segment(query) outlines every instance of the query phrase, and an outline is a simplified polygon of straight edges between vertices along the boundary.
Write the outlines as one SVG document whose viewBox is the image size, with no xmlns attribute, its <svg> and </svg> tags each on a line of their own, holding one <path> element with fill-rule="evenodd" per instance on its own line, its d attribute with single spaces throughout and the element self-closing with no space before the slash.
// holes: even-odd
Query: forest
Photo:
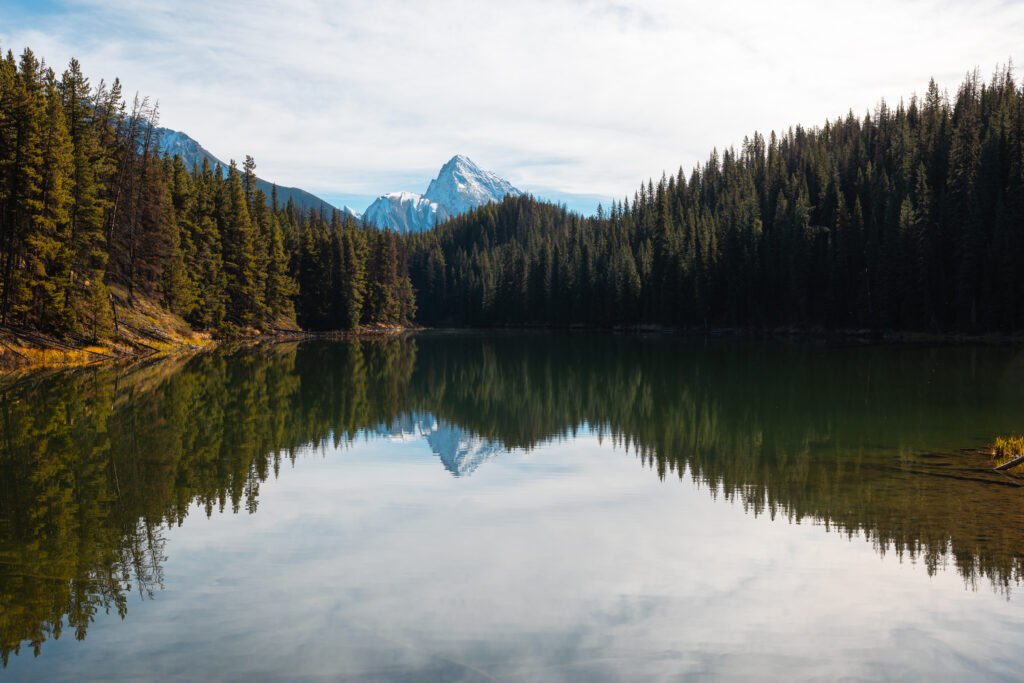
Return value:
<svg viewBox="0 0 1024 683">
<path fill-rule="evenodd" d="M 352 330 L 368 325 L 633 327 L 914 331 L 945 333 L 1007 333 L 1021 330 L 1024 315 L 1024 94 L 1008 65 L 985 82 L 975 70 L 951 97 L 932 80 L 924 93 L 892 106 L 883 101 L 863 117 L 851 113 L 820 126 L 747 136 L 740 148 L 717 151 L 687 175 L 682 168 L 587 217 L 528 196 L 491 203 L 422 233 L 401 236 L 354 223 L 334 210 L 304 212 L 256 188 L 254 159 L 226 168 L 191 167 L 158 151 L 156 106 L 137 95 L 128 103 L 117 80 L 92 86 L 74 59 L 59 77 L 29 50 L 0 59 L 0 326 L 36 330 L 76 340 L 96 340 L 110 335 L 115 291 L 155 301 L 196 328 L 229 337 L 240 329 Z"/>
<path fill-rule="evenodd" d="M 410 319 L 416 309 L 398 236 L 342 222 L 338 212 L 301 211 L 256 188 L 255 161 L 247 156 L 242 166 L 186 168 L 179 157 L 160 156 L 157 135 L 158 108 L 138 95 L 126 103 L 118 80 L 92 86 L 75 59 L 59 77 L 27 48 L 17 60 L 10 50 L 0 62 L 0 326 L 29 328 L 73 339 L 95 340 L 109 336 L 113 321 L 112 288 L 123 290 L 129 303 L 139 296 L 158 302 L 196 328 L 229 335 L 241 328 L 347 329 L 377 323 L 391 324 Z"/>
<path fill-rule="evenodd" d="M 986 84 L 975 71 L 966 78 L 951 100 L 933 80 L 925 92 L 893 107 L 884 102 L 862 118 L 850 113 L 819 128 L 795 127 L 780 134 L 752 134 L 738 149 L 715 150 L 701 167 L 646 183 L 633 195 L 587 218 L 529 197 L 512 198 L 454 219 L 432 231 L 408 237 L 410 271 L 422 322 L 429 325 L 555 325 L 773 328 L 784 326 L 838 330 L 901 330 L 972 333 L 1017 331 L 1024 319 L 1024 94 L 1009 67 L 997 71 Z"/>
</svg>

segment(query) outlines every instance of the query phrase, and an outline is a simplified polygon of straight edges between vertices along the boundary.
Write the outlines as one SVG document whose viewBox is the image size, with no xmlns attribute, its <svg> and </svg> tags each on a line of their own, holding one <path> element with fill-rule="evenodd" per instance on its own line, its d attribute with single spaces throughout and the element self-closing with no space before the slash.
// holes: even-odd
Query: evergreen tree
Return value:
<svg viewBox="0 0 1024 683">
<path fill-rule="evenodd" d="M 232 161 L 228 170 L 225 201 L 220 218 L 220 232 L 222 237 L 223 260 L 229 299 L 227 311 L 229 320 L 246 324 L 259 324 L 262 307 L 262 294 L 255 285 L 256 259 L 254 233 L 241 178 L 236 165 Z"/>
</svg>

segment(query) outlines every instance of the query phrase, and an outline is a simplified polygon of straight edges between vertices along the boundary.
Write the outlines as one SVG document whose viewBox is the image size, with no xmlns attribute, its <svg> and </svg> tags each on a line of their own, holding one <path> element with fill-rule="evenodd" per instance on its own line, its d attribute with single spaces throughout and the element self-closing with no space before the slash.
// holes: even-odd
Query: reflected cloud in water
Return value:
<svg viewBox="0 0 1024 683">
<path fill-rule="evenodd" d="M 1024 366 L 1013 349 L 925 349 L 696 342 L 662 338 L 512 334 L 488 337 L 431 335 L 381 341 L 323 342 L 218 352 L 129 370 L 94 369 L 2 387 L 4 449 L 0 450 L 0 642 L 9 675 L 54 679 L 83 670 L 131 677 L 172 676 L 190 661 L 221 678 L 267 675 L 601 680 L 625 676 L 744 675 L 788 671 L 823 677 L 982 671 L 1001 676 L 1020 667 L 1008 641 L 1018 626 L 1013 597 L 1024 567 L 1024 515 L 1016 482 L 990 473 L 986 458 L 962 451 L 1018 427 L 1024 404 Z"/>
</svg>

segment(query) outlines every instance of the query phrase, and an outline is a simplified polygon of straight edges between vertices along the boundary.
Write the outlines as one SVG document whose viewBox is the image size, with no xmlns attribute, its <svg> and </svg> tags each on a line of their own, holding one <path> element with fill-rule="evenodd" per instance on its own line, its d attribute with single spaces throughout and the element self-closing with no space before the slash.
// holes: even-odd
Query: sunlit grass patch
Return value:
<svg viewBox="0 0 1024 683">
<path fill-rule="evenodd" d="M 93 362 L 100 358 L 111 355 L 111 349 L 100 346 L 90 346 L 77 349 L 54 349 L 37 346 L 6 344 L 0 350 L 0 366 L 9 369 L 22 369 L 52 367 L 79 366 Z"/>
<path fill-rule="evenodd" d="M 997 467 L 1002 465 L 1024 454 L 1024 436 L 1011 435 L 1007 437 L 997 437 L 993 446 L 993 458 L 995 459 Z M 1024 466 L 1024 462 L 1016 467 L 1014 469 Z"/>
</svg>

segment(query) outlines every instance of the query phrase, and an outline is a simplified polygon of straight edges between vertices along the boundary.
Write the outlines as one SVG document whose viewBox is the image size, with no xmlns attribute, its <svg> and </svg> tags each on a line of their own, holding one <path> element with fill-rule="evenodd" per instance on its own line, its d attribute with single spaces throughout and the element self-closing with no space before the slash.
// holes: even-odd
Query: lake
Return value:
<svg viewBox="0 0 1024 683">
<path fill-rule="evenodd" d="M 125 368 L 104 366 L 0 382 L 0 680 L 180 680 L 593 681 L 707 679 L 1018 679 L 1023 666 L 1024 480 L 991 472 L 991 460 L 975 452 L 1001 435 L 1024 431 L 1024 354 L 1014 347 L 928 347 L 735 341 L 595 333 L 433 333 L 379 340 L 319 341 L 238 347 Z"/>
</svg>

